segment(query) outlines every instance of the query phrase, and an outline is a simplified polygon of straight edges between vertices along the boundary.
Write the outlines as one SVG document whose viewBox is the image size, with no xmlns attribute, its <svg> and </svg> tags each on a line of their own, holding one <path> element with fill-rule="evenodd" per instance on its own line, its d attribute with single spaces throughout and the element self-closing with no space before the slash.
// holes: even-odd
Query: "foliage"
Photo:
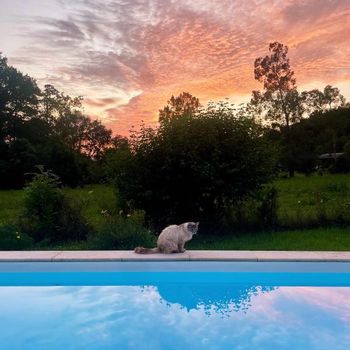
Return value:
<svg viewBox="0 0 350 350">
<path fill-rule="evenodd" d="M 260 57 L 255 60 L 254 69 L 255 79 L 263 84 L 263 91 L 253 91 L 251 100 L 248 105 L 248 109 L 250 113 L 256 116 L 263 116 L 272 122 L 272 128 L 279 128 L 280 138 L 280 161 L 283 168 L 288 170 L 291 177 L 296 169 L 308 172 L 315 167 L 316 150 L 310 150 L 313 139 L 305 138 L 307 130 L 298 127 L 294 128 L 292 133 L 291 128 L 295 123 L 302 122 L 302 118 L 307 117 L 316 113 L 321 113 L 348 106 L 344 97 L 340 93 L 339 89 L 330 85 L 326 86 L 322 92 L 316 89 L 299 93 L 296 86 L 296 79 L 287 56 L 288 52 L 288 47 L 278 42 L 274 42 L 269 45 L 270 56 Z M 306 141 L 306 147 L 303 148 L 303 141 Z"/>
<path fill-rule="evenodd" d="M 293 159 L 294 159 L 291 148 L 291 137 L 289 131 L 290 125 L 300 119 L 303 113 L 299 99 L 299 94 L 296 87 L 296 80 L 294 76 L 294 72 L 291 68 L 289 58 L 287 57 L 288 51 L 288 47 L 278 42 L 274 42 L 269 44 L 269 50 L 271 54 L 264 57 L 260 57 L 255 60 L 254 69 L 255 79 L 263 83 L 263 92 L 253 91 L 252 96 L 251 105 L 257 106 L 259 111 L 265 113 L 265 117 L 273 122 L 280 127 L 284 126 L 282 135 L 283 143 L 282 151 L 285 159 L 290 176 L 294 175 Z"/>
<path fill-rule="evenodd" d="M 350 167 L 349 158 L 346 158 L 346 148 L 350 135 L 350 108 L 346 107 L 342 107 L 335 110 L 329 110 L 322 112 L 315 112 L 308 118 L 296 123 L 290 127 L 290 153 L 292 156 L 292 163 L 295 170 L 308 174 L 314 171 L 317 167 L 335 172 L 342 172 L 349 171 Z M 280 158 L 281 165 L 286 169 L 287 163 L 284 152 L 284 140 L 280 132 L 276 131 L 273 136 L 270 132 L 269 136 L 275 138 L 271 141 L 282 144 Z M 336 162 L 328 163 L 317 158 L 322 154 L 338 152 L 345 152 L 345 157 Z"/>
<path fill-rule="evenodd" d="M 346 107 L 346 101 L 343 95 L 341 94 L 339 89 L 330 85 L 326 85 L 323 91 L 315 89 L 308 91 L 303 91 L 300 96 L 300 102 L 303 106 L 303 110 L 309 115 L 316 112 L 324 112 L 328 110 L 336 109 L 342 107 Z"/>
<path fill-rule="evenodd" d="M 140 211 L 136 211 L 125 217 L 119 215 L 111 216 L 106 223 L 100 230 L 100 231 L 89 239 L 89 246 L 93 249 L 133 249 L 137 246 L 155 246 L 155 238 L 150 231 L 145 228 L 144 223 L 144 213 Z"/>
<path fill-rule="evenodd" d="M 72 206 L 67 200 L 62 191 L 59 187 L 60 183 L 57 176 L 49 171 L 45 171 L 40 167 L 40 172 L 35 174 L 33 180 L 25 190 L 24 208 L 20 223 L 22 230 L 32 237 L 36 243 L 44 241 L 48 243 L 72 240 L 80 240 L 85 239 L 88 233 L 88 226 L 81 214 L 81 208 Z"/>
<path fill-rule="evenodd" d="M 42 91 L 38 88 L 34 79 L 22 73 L 7 64 L 7 59 L 0 55 L 0 188 L 22 188 L 25 183 L 24 173 L 34 171 L 36 164 L 43 164 L 58 174 L 64 184 L 72 186 L 80 185 L 93 180 L 100 180 L 91 174 L 96 169 L 96 165 L 110 146 L 112 139 L 111 132 L 97 120 L 93 120 L 82 114 L 82 97 L 73 98 L 59 91 L 53 85 L 45 85 Z"/>
<path fill-rule="evenodd" d="M 199 99 L 187 92 L 183 92 L 177 97 L 172 96 L 168 102 L 167 106 L 160 110 L 159 111 L 159 120 L 160 124 L 165 124 L 173 118 L 180 117 L 183 115 L 189 115 L 193 114 L 198 111 L 201 106 L 199 100 Z"/>
<path fill-rule="evenodd" d="M 0 226 L 0 250 L 18 250 L 27 249 L 33 246 L 33 239 L 26 234 L 22 232 L 21 232 L 14 226 Z"/>
<path fill-rule="evenodd" d="M 223 219 L 224 232 L 227 233 L 237 234 L 245 232 L 268 230 L 273 230 L 277 228 L 279 224 L 277 215 L 278 199 L 278 192 L 276 188 L 272 186 L 266 186 L 258 191 L 252 196 L 247 197 L 226 208 L 225 209 Z"/>
<path fill-rule="evenodd" d="M 269 50 L 271 54 L 264 57 L 260 57 L 255 60 L 254 69 L 255 79 L 263 83 L 264 92 L 253 91 L 253 96 L 252 103 L 258 104 L 259 103 L 263 105 L 267 112 L 266 117 L 272 120 L 280 122 L 288 128 L 290 124 L 294 122 L 300 118 L 300 111 L 298 108 L 298 93 L 296 89 L 296 80 L 294 76 L 294 72 L 290 66 L 289 58 L 287 58 L 288 51 L 288 47 L 278 42 L 274 42 L 269 44 Z"/>
<path fill-rule="evenodd" d="M 91 122 L 90 118 L 83 115 L 78 111 L 74 113 L 60 115 L 55 121 L 55 131 L 59 138 L 64 144 L 68 145 L 71 150 L 79 152 L 81 154 L 85 154 L 89 157 L 95 159 L 100 159 L 105 148 L 110 143 L 112 131 L 107 129 L 97 120 Z"/>
<path fill-rule="evenodd" d="M 157 129 L 143 128 L 137 136 L 131 140 L 129 155 L 115 171 L 121 206 L 145 210 L 147 217 L 156 228 L 160 228 L 169 223 L 200 220 L 203 228 L 211 222 L 217 227 L 224 208 L 254 192 L 271 179 L 274 166 L 274 151 L 263 135 L 263 128 L 251 119 L 236 117 L 231 106 L 223 103 L 211 105 L 195 114 L 184 114 L 171 120 Z"/>
<path fill-rule="evenodd" d="M 26 120 L 34 115 L 38 104 L 40 91 L 34 79 L 28 76 L 23 74 L 13 67 L 9 66 L 6 58 L 0 55 L 0 138 L 9 141 L 14 140 L 22 134 L 23 124 Z"/>
<path fill-rule="evenodd" d="M 274 196 L 269 196 L 270 186 L 265 187 L 254 196 L 239 202 L 236 206 L 228 208 L 225 212 L 224 222 L 229 238 L 219 237 L 216 230 L 203 237 L 202 226 L 198 235 L 188 247 L 199 249 L 265 249 L 277 249 L 281 247 L 287 249 L 309 247 L 317 249 L 343 249 L 342 242 L 346 245 L 348 241 L 346 234 L 349 230 L 340 228 L 350 226 L 350 176 L 342 174 L 317 176 L 317 175 L 304 176 L 298 174 L 293 178 L 279 179 L 273 182 L 273 186 L 277 191 L 276 203 L 272 205 Z M 113 187 L 99 185 L 73 189 L 66 188 L 62 190 L 70 204 L 76 200 L 83 204 L 81 213 L 95 233 L 90 235 L 88 241 L 78 242 L 50 243 L 40 245 L 40 249 L 102 249 L 95 239 L 107 227 L 112 231 L 113 223 L 112 218 L 128 219 L 119 215 Z M 16 228 L 17 218 L 23 209 L 24 190 L 0 191 L 0 226 L 15 227 L 11 232 L 20 231 L 22 236 L 23 231 Z M 309 231 L 301 231 L 297 233 L 282 232 L 281 230 L 299 229 L 303 230 L 321 227 L 340 227 L 333 230 L 335 235 L 324 233 L 325 229 Z M 273 226 L 273 220 L 267 220 L 275 211 L 271 209 L 276 205 L 277 221 Z M 35 244 L 27 248 L 37 249 L 39 244 Z M 272 229 L 277 234 L 263 233 Z M 338 231 L 344 232 L 338 235 Z M 100 237 L 99 242 L 104 241 Z M 151 247 L 152 243 L 146 245 Z"/>
</svg>

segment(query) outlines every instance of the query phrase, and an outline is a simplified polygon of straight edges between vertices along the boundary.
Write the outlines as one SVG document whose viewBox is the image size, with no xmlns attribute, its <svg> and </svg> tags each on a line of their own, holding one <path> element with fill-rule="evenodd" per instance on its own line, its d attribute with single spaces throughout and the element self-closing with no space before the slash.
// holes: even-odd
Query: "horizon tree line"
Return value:
<svg viewBox="0 0 350 350">
<path fill-rule="evenodd" d="M 112 131 L 108 129 L 98 120 L 92 120 L 82 112 L 82 97 L 70 97 L 49 84 L 40 89 L 33 78 L 8 65 L 7 59 L 0 54 L 0 188 L 22 188 L 26 181 L 26 173 L 31 172 L 36 165 L 41 164 L 50 169 L 59 176 L 64 184 L 74 186 L 107 180 L 109 168 L 106 160 L 114 150 L 130 147 L 138 142 L 141 136 L 145 138 L 145 133 L 136 132 L 128 138 L 119 135 L 113 136 Z M 313 129 L 312 122 L 304 123 L 308 117 L 315 117 L 330 111 L 342 109 L 347 113 L 350 106 L 337 88 L 327 84 L 323 90 L 298 91 L 294 72 L 291 67 L 288 55 L 288 47 L 278 42 L 274 42 L 269 45 L 269 54 L 254 61 L 254 78 L 262 84 L 262 91 L 252 91 L 252 97 L 249 103 L 233 108 L 237 118 L 250 118 L 260 121 L 264 120 L 269 123 L 265 126 L 265 133 L 278 144 L 280 151 L 280 164 L 292 177 L 295 171 L 303 168 L 298 165 L 298 154 L 302 148 L 295 141 L 303 128 Z M 181 118 L 186 115 L 194 115 L 206 108 L 213 113 L 224 105 L 209 103 L 207 107 L 203 107 L 198 98 L 184 91 L 177 97 L 172 96 L 165 107 L 159 110 L 159 128 L 164 128 L 175 118 Z M 341 142 L 337 135 L 340 131 L 322 126 L 331 134 L 333 149 L 350 149 L 350 144 L 345 148 L 346 141 L 342 135 Z M 317 148 L 313 146 L 313 160 Z M 317 119 L 308 118 L 313 121 Z"/>
</svg>

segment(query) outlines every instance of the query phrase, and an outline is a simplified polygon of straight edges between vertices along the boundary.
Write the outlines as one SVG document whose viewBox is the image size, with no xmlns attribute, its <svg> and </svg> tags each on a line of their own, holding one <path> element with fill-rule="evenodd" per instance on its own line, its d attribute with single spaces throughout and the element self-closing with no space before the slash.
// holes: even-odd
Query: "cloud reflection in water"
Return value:
<svg viewBox="0 0 350 350">
<path fill-rule="evenodd" d="M 194 349 L 328 349 L 346 349 L 350 341 L 350 288 L 318 287 L 271 287 L 220 285 L 177 285 L 165 284 L 156 286 L 60 287 L 8 287 L 0 288 L 0 299 L 1 321 L 0 342 L 2 349 L 142 349 L 178 349 L 184 347 Z"/>
</svg>

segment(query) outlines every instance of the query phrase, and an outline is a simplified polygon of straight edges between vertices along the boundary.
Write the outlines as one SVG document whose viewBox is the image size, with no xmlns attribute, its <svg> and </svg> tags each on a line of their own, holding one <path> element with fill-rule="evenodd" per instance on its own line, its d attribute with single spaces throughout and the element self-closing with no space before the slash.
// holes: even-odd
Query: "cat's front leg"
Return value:
<svg viewBox="0 0 350 350">
<path fill-rule="evenodd" d="M 179 243 L 178 245 L 178 249 L 179 253 L 183 253 L 187 250 L 184 249 L 184 243 Z"/>
</svg>

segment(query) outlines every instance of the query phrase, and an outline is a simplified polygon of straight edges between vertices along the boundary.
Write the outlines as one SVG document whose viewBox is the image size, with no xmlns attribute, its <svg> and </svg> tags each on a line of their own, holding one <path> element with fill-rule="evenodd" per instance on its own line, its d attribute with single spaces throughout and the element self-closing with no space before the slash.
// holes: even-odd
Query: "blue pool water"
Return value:
<svg viewBox="0 0 350 350">
<path fill-rule="evenodd" d="M 350 275 L 349 264 L 317 264 L 195 263 L 111 264 L 65 263 L 29 264 L 0 264 L 0 350 L 18 349 L 215 349 L 348 349 L 350 342 Z"/>
</svg>

